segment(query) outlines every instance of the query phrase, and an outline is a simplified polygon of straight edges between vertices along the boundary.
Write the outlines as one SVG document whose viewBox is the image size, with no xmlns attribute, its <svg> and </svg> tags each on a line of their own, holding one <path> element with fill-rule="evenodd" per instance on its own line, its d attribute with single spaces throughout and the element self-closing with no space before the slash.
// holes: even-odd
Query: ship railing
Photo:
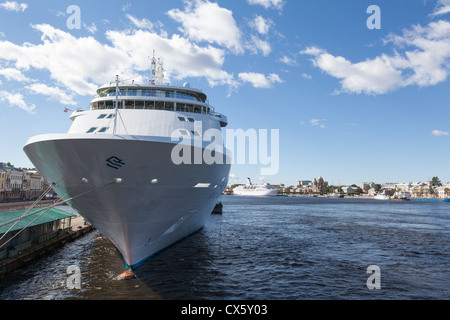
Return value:
<svg viewBox="0 0 450 320">
<path fill-rule="evenodd" d="M 207 109 L 209 109 L 209 112 L 204 112 L 216 118 L 221 122 L 228 123 L 227 117 L 223 114 L 216 112 L 214 107 L 208 104 L 207 105 Z M 83 112 L 91 109 L 90 107 L 84 108 L 79 108 L 73 111 L 72 116 L 80 112 Z M 202 110 L 204 110 L 203 108 Z"/>
</svg>

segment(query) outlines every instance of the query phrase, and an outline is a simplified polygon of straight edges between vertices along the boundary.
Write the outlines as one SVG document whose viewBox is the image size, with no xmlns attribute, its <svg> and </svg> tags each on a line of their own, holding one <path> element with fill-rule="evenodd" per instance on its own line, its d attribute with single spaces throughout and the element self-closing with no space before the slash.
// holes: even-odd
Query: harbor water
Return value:
<svg viewBox="0 0 450 320">
<path fill-rule="evenodd" d="M 223 214 L 212 214 L 202 230 L 162 251 L 146 261 L 135 270 L 135 278 L 123 282 L 115 279 L 125 269 L 123 259 L 113 245 L 96 230 L 25 268 L 14 272 L 0 280 L 0 300 L 92 299 L 111 300 L 323 300 L 386 300 L 397 299 L 441 300 L 450 298 L 450 203 L 394 201 L 382 201 L 370 199 L 340 199 L 293 197 L 256 197 L 222 196 Z M 73 266 L 79 270 L 79 288 L 71 288 L 68 280 L 72 275 Z M 376 266 L 380 272 L 374 274 L 369 266 Z M 380 287 L 372 287 L 376 282 Z"/>
</svg>

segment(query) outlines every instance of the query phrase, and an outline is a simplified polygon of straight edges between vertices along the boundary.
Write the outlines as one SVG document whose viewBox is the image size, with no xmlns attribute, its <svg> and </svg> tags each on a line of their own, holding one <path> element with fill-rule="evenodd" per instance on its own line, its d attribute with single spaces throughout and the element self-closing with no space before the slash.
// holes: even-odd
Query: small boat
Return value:
<svg viewBox="0 0 450 320">
<path fill-rule="evenodd" d="M 391 198 L 387 195 L 383 194 L 378 194 L 374 196 L 374 199 L 379 200 L 388 200 Z"/>
<path fill-rule="evenodd" d="M 328 196 L 326 197 L 331 198 L 344 198 L 344 195 L 339 193 L 330 193 L 326 195 Z"/>
</svg>

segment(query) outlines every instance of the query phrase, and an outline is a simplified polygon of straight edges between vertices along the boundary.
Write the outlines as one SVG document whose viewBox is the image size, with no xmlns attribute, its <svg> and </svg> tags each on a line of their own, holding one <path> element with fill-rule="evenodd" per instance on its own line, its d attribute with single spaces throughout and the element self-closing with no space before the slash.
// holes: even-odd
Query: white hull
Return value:
<svg viewBox="0 0 450 320">
<path fill-rule="evenodd" d="M 376 195 L 375 194 L 374 199 L 379 200 L 389 200 L 390 198 L 389 196 L 385 195 Z"/>
<path fill-rule="evenodd" d="M 328 194 L 327 197 L 330 198 L 344 198 L 344 195 L 337 193 L 330 193 L 332 194 Z"/>
<path fill-rule="evenodd" d="M 244 190 L 235 190 L 238 188 L 234 188 L 236 189 L 232 192 L 236 195 L 247 196 L 275 196 L 278 194 L 278 190 L 276 189 L 266 189 L 260 188 L 262 189 Z"/>
<path fill-rule="evenodd" d="M 103 234 L 112 241 L 121 253 L 128 266 L 133 267 L 155 253 L 202 228 L 211 213 L 227 183 L 230 165 L 226 164 L 191 164 L 174 165 L 170 158 L 174 144 L 167 138 L 131 137 L 108 135 L 62 134 L 58 135 L 45 135 L 32 138 L 23 149 L 32 162 L 49 183 L 55 183 L 54 189 L 63 199 L 74 198 L 67 202 Z M 80 182 L 82 178 L 87 178 L 87 183 Z M 119 178 L 122 183 L 114 183 Z"/>
</svg>

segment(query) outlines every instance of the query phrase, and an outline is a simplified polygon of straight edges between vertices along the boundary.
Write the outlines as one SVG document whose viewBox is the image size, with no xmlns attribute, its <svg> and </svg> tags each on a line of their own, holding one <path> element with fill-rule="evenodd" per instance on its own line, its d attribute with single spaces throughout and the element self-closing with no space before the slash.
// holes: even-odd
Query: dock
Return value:
<svg viewBox="0 0 450 320">
<path fill-rule="evenodd" d="M 4 259 L 0 264 L 0 279 L 13 271 L 26 266 L 32 263 L 57 249 L 62 247 L 67 243 L 72 242 L 95 229 L 91 224 L 87 223 L 83 217 L 79 216 L 74 216 L 71 220 L 72 231 L 55 238 L 46 243 L 34 246 L 19 255 L 9 259 Z"/>
<path fill-rule="evenodd" d="M 33 201 L 19 201 L 15 202 L 0 202 L 0 213 L 9 211 L 22 210 L 26 209 L 33 204 Z M 40 208 L 47 207 L 54 204 L 57 200 L 41 200 L 40 202 L 34 205 L 34 208 Z"/>
</svg>

